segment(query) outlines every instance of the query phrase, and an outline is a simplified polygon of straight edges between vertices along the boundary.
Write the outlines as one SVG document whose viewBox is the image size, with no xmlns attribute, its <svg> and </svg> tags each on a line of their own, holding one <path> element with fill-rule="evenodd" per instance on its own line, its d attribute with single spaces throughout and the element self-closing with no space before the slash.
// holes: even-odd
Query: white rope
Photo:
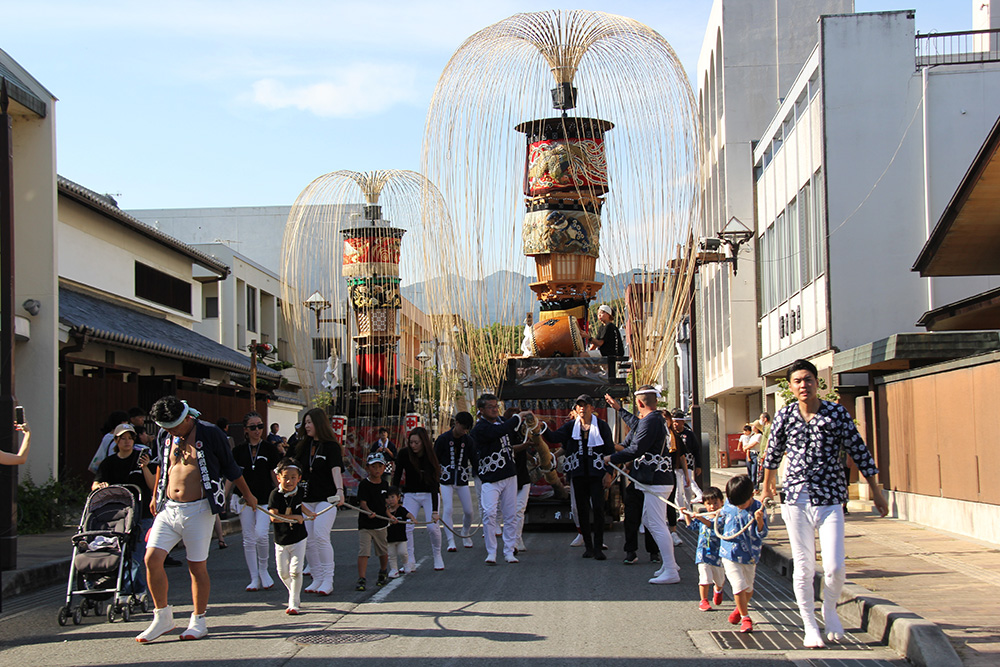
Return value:
<svg viewBox="0 0 1000 667">
<path fill-rule="evenodd" d="M 354 509 L 372 518 L 376 518 L 398 523 L 411 524 L 415 526 L 424 526 L 439 523 L 457 537 L 463 539 L 472 538 L 482 529 L 482 522 L 468 534 L 462 534 L 456 531 L 445 522 L 441 521 L 440 517 L 437 521 L 422 522 L 406 520 L 402 521 L 378 514 L 372 514 L 371 512 L 345 502 L 344 506 Z"/>
</svg>

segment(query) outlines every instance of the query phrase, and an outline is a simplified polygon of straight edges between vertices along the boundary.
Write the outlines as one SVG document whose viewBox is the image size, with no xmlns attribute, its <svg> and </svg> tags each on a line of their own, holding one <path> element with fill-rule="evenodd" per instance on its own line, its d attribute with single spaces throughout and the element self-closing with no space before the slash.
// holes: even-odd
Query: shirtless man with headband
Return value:
<svg viewBox="0 0 1000 667">
<path fill-rule="evenodd" d="M 140 643 L 150 642 L 175 628 L 172 607 L 168 605 L 168 582 L 163 562 L 171 549 L 180 541 L 184 541 L 191 579 L 193 610 L 188 628 L 180 636 L 181 640 L 199 639 L 208 634 L 205 616 L 210 588 L 207 560 L 215 516 L 221 511 L 225 496 L 225 478 L 233 482 L 240 491 L 247 505 L 256 510 L 257 502 L 242 476 L 242 470 L 235 462 L 226 435 L 213 424 L 198 419 L 200 413 L 176 397 L 167 395 L 152 406 L 151 415 L 161 429 L 156 438 L 158 461 L 155 494 L 150 506 L 156 517 L 148 539 L 145 560 L 149 590 L 155 606 L 153 620 L 148 628 L 135 638 Z"/>
</svg>

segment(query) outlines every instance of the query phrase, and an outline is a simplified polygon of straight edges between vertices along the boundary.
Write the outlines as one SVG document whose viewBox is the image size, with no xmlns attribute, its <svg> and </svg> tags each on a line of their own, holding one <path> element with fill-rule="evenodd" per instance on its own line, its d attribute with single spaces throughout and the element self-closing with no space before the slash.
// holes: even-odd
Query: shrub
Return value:
<svg viewBox="0 0 1000 667">
<path fill-rule="evenodd" d="M 51 477 L 43 484 L 35 484 L 29 477 L 20 483 L 18 489 L 18 522 L 17 529 L 20 534 L 37 534 L 61 529 L 67 524 L 73 524 L 77 522 L 89 492 L 86 486 L 78 480 L 57 481 Z"/>
</svg>

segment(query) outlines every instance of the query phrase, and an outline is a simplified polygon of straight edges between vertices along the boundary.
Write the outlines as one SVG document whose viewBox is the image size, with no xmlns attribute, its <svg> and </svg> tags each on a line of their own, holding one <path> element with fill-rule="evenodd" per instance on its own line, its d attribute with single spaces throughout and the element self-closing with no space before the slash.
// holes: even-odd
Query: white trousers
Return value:
<svg viewBox="0 0 1000 667">
<path fill-rule="evenodd" d="M 413 515 L 415 519 L 420 520 L 418 513 L 422 507 L 424 511 L 423 521 L 430 522 L 433 508 L 432 492 L 407 492 L 404 496 L 403 505 L 409 513 Z M 435 523 L 428 523 L 427 528 L 430 536 L 432 555 L 440 558 L 441 550 L 441 528 Z M 417 562 L 414 555 L 414 532 L 415 526 L 411 523 L 406 523 L 407 546 L 409 562 L 415 566 Z"/>
<path fill-rule="evenodd" d="M 396 570 L 403 571 L 408 563 L 408 552 L 407 541 L 401 542 L 388 542 L 388 562 L 390 571 Z"/>
<path fill-rule="evenodd" d="M 461 503 L 463 511 L 463 518 L 461 534 L 466 535 L 470 534 L 473 516 L 470 486 L 445 485 L 441 484 L 441 519 L 448 526 L 454 528 L 453 511 L 454 496 L 457 495 Z M 451 531 L 446 530 L 445 532 L 449 548 L 455 547 L 455 537 Z"/>
<path fill-rule="evenodd" d="M 844 632 L 837 611 L 837 603 L 846 578 L 844 539 L 844 518 L 842 505 L 783 504 L 782 516 L 787 528 L 794 564 L 793 589 L 806 632 L 819 633 L 815 612 L 814 576 L 816 567 L 815 536 L 818 530 L 824 573 L 823 600 L 823 618 L 827 632 Z"/>
<path fill-rule="evenodd" d="M 580 530 L 580 525 L 576 502 L 575 494 L 573 488 L 573 478 L 569 478 L 569 493 L 571 514 L 575 525 L 579 533 Z"/>
<path fill-rule="evenodd" d="M 488 556 L 496 557 L 497 543 L 498 513 L 503 521 L 502 533 L 504 547 L 503 552 L 505 557 L 513 557 L 516 543 L 517 483 L 515 475 L 495 482 L 481 482 L 480 498 L 484 537 Z"/>
<path fill-rule="evenodd" d="M 307 530 L 306 553 L 313 581 L 319 586 L 326 582 L 333 582 L 335 568 L 334 551 L 331 542 L 331 531 L 337 515 L 337 508 L 333 507 L 315 519 L 304 521 Z M 318 513 L 332 505 L 326 501 L 303 503 L 303 507 L 312 512 Z"/>
<path fill-rule="evenodd" d="M 267 513 L 268 505 L 258 505 L 264 512 L 252 510 L 248 505 L 240 505 L 239 517 L 241 525 L 244 554 L 252 582 L 258 581 L 260 576 L 267 573 L 269 558 L 269 537 L 270 519 Z"/>
<path fill-rule="evenodd" d="M 642 514 L 642 523 L 648 533 L 655 541 L 660 551 L 662 559 L 662 570 L 667 571 L 677 568 L 674 553 L 674 545 L 667 524 L 665 503 L 655 496 L 669 498 L 673 485 L 656 485 L 643 488 L 644 500 Z"/>
<path fill-rule="evenodd" d="M 288 590 L 289 594 L 288 603 L 288 608 L 298 610 L 300 605 L 300 598 L 303 576 L 303 566 L 307 545 L 306 539 L 290 545 L 275 544 L 276 568 L 279 577 Z"/>
<path fill-rule="evenodd" d="M 519 488 L 517 494 L 517 503 L 515 519 L 516 527 L 516 546 L 520 549 L 523 545 L 522 538 L 526 509 L 530 494 L 531 484 L 526 484 Z"/>
</svg>

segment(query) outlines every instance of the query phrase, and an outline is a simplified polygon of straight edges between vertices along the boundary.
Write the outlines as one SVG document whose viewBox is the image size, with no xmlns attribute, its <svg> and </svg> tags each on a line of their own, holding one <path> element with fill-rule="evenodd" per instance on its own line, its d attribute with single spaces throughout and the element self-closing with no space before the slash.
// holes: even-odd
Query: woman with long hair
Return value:
<svg viewBox="0 0 1000 667">
<path fill-rule="evenodd" d="M 344 500 L 343 465 L 342 450 L 335 437 L 329 420 L 322 408 L 315 408 L 308 411 L 304 417 L 298 435 L 295 457 L 302 463 L 306 489 L 303 507 L 308 511 L 319 515 L 313 520 L 306 522 L 307 533 L 306 552 L 313 580 L 304 592 L 328 595 L 332 592 L 335 564 L 330 535 L 337 513 L 336 507 L 343 505 Z M 335 495 L 339 497 L 334 508 L 329 499 Z"/>
<path fill-rule="evenodd" d="M 268 507 L 266 503 L 277 483 L 274 471 L 281 458 L 277 449 L 264 438 L 265 423 L 258 412 L 250 412 L 243 419 L 244 441 L 233 449 L 233 457 L 243 470 L 243 475 L 254 497 L 258 499 L 258 508 L 265 511 L 255 511 L 245 504 L 233 503 L 233 509 L 238 509 L 241 526 L 245 559 L 250 573 L 250 582 L 246 588 L 247 591 L 268 590 L 275 584 L 268 572 L 269 556 L 269 533 L 270 519 L 267 513 Z M 236 494 L 241 495 L 237 489 Z"/>
<path fill-rule="evenodd" d="M 399 450 L 396 460 L 396 467 L 393 477 L 393 485 L 399 487 L 404 495 L 403 505 L 415 518 L 422 506 L 424 513 L 424 520 L 430 522 L 427 526 L 430 537 L 435 570 L 444 570 L 444 564 L 441 554 L 441 539 L 440 528 L 437 523 L 439 516 L 438 510 L 439 482 L 440 466 L 427 430 L 422 427 L 415 427 L 409 434 L 404 447 Z M 413 524 L 406 524 L 408 560 L 406 567 L 407 574 L 415 570 Z"/>
</svg>

